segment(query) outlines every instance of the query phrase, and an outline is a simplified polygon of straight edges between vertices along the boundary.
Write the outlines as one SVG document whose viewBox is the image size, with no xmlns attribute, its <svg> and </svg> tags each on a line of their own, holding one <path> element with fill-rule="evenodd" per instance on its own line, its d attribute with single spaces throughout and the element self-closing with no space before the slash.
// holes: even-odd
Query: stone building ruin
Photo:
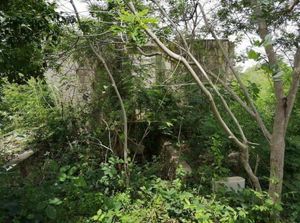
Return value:
<svg viewBox="0 0 300 223">
<path fill-rule="evenodd" d="M 91 64 L 90 62 L 82 63 L 77 62 L 69 58 L 58 71 L 50 70 L 46 73 L 46 77 L 49 84 L 57 89 L 60 94 L 60 99 L 65 102 L 78 103 L 83 103 L 90 98 L 92 91 L 92 83 L 96 74 L 96 69 L 95 64 Z M 198 61 L 203 65 L 205 69 L 214 73 L 224 80 L 229 80 L 230 78 L 229 66 L 216 41 L 211 39 L 207 39 L 203 40 L 194 40 L 193 45 L 192 52 Z M 160 83 L 169 78 L 173 75 L 174 70 L 178 68 L 178 63 L 170 60 L 166 57 L 161 55 L 156 55 L 151 57 L 132 52 L 131 58 L 133 66 L 142 66 L 147 69 L 149 74 L 145 80 L 145 87 L 150 87 Z M 220 40 L 223 47 L 228 54 L 229 58 L 233 61 L 234 55 L 234 44 L 226 39 Z M 157 47 L 151 43 L 142 48 L 147 53 L 159 51 Z M 136 76 L 138 71 L 133 70 L 131 75 Z M 199 75 L 201 78 L 201 74 L 199 71 Z"/>
</svg>

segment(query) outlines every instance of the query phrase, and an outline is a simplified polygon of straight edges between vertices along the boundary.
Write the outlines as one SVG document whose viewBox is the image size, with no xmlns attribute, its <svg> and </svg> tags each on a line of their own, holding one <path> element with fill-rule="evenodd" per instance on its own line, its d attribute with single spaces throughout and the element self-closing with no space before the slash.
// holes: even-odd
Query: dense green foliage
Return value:
<svg viewBox="0 0 300 223">
<path fill-rule="evenodd" d="M 57 44 L 59 41 L 61 31 L 60 24 L 66 23 L 66 19 L 60 16 L 55 10 L 55 4 L 43 0 L 35 1 L 9 0 L 11 1 L 1 1 L 0 6 L 0 77 L 7 77 L 9 81 L 22 82 L 32 77 L 42 77 L 47 65 L 47 61 L 51 60 L 50 55 L 53 46 Z"/>
<path fill-rule="evenodd" d="M 1 110 L 3 127 L 3 134 L 12 130 L 19 131 L 30 130 L 34 132 L 36 138 L 28 144 L 39 143 L 39 152 L 33 160 L 35 164 L 31 165 L 25 161 L 27 168 L 28 175 L 24 176 L 19 174 L 17 169 L 11 172 L 1 172 L 1 213 L 2 219 L 13 219 L 18 222 L 134 222 L 168 222 L 269 222 L 269 216 L 281 208 L 274 205 L 267 195 L 248 190 L 241 193 L 228 192 L 213 195 L 210 187 L 212 178 L 226 176 L 230 171 L 230 165 L 225 158 L 230 142 L 222 140 L 222 133 L 218 131 L 210 115 L 206 115 L 197 121 L 191 113 L 179 113 L 177 123 L 175 113 L 169 113 L 177 106 L 174 100 L 174 94 L 168 95 L 165 89 L 146 89 L 140 103 L 148 106 L 148 120 L 159 121 L 151 128 L 151 132 L 160 132 L 171 139 L 181 126 L 181 140 L 189 143 L 195 149 L 185 159 L 192 163 L 195 169 L 193 176 L 185 177 L 180 172 L 175 179 L 168 181 L 161 178 L 165 177 L 161 169 L 163 164 L 159 161 L 142 164 L 132 163 L 130 169 L 130 186 L 126 187 L 124 174 L 122 170 L 122 160 L 109 155 L 108 159 L 104 156 L 106 152 L 99 144 L 93 144 L 94 140 L 90 140 L 86 137 L 97 137 L 94 132 L 88 134 L 79 128 L 84 128 L 85 122 L 82 118 L 83 110 L 71 114 L 65 110 L 63 116 L 60 105 L 55 98 L 55 92 L 40 81 L 30 80 L 27 85 L 6 84 L 3 93 Z M 158 106 L 154 104 L 160 97 L 162 108 L 167 109 L 166 113 L 162 112 L 152 113 L 150 109 Z M 191 127 L 189 123 L 195 123 L 199 121 L 199 128 Z M 182 124 L 179 120 L 186 120 L 187 124 Z M 195 154 L 201 156 L 200 160 L 195 158 Z M 103 138 L 103 129 L 98 134 Z M 190 97 L 190 103 L 196 103 Z M 292 210 L 296 213 L 296 205 Z M 249 121 L 249 128 L 253 127 Z M 172 139 L 177 141 L 177 136 Z M 148 140 L 154 140 L 150 136 Z M 198 144 L 200 138 L 202 143 Z M 168 122 L 173 124 L 164 124 Z"/>
<path fill-rule="evenodd" d="M 300 97 L 297 98 L 286 138 L 285 170 L 282 203 L 274 203 L 267 193 L 270 169 L 270 151 L 268 143 L 253 119 L 227 91 L 213 79 L 215 85 L 242 126 L 249 141 L 250 165 L 261 182 L 262 192 L 254 191 L 252 183 L 242 166 L 240 153 L 234 158 L 239 148 L 222 130 L 212 114 L 208 99 L 194 83 L 187 70 L 176 61 L 163 63 L 169 59 L 152 45 L 143 29 L 150 27 L 165 42 L 172 41 L 171 49 L 178 47 L 177 51 L 183 50 L 176 45 L 177 37 L 167 20 L 162 24 L 154 17 L 156 8 L 143 5 L 144 1 L 134 1 L 138 12 L 133 15 L 126 6 L 127 1 L 111 0 L 102 5 L 90 4 L 91 16 L 77 21 L 78 27 L 67 26 L 75 17 L 64 18 L 56 12 L 55 4 L 44 0 L 32 1 L 13 0 L 0 3 L 0 205 L 0 223 L 54 222 L 61 223 L 137 223 L 141 222 L 184 223 L 270 223 L 281 214 L 280 222 L 300 222 L 300 151 L 299 124 L 300 116 Z M 283 81 L 283 91 L 287 91 L 291 81 L 292 67 L 280 59 L 277 67 L 270 67 L 263 55 L 251 48 L 247 52 L 248 59 L 255 60 L 259 65 L 239 74 L 267 127 L 271 129 L 275 114 L 272 75 L 280 69 L 280 77 Z M 256 30 L 252 23 L 256 20 L 249 1 L 225 1 L 221 2 L 218 16 L 226 30 L 223 35 L 238 34 L 243 29 L 252 32 Z M 288 14 L 282 6 L 282 0 L 274 1 L 260 1 L 269 25 L 274 28 L 282 27 L 286 22 L 295 25 L 298 14 L 294 13 Z M 168 0 L 170 18 L 182 25 L 198 13 L 196 1 Z M 128 167 L 123 160 L 123 144 L 125 137 L 120 102 L 106 70 L 111 71 L 125 106 L 128 122 L 128 138 L 129 160 Z M 246 189 L 233 191 L 224 188 L 213 191 L 211 182 L 229 176 L 240 176 L 246 178 Z M 274 38 L 270 36 L 263 41 L 253 40 L 252 47 L 260 47 L 264 45 L 284 46 L 292 52 L 298 43 L 295 34 L 284 38 Z M 241 135 L 229 114 L 222 110 L 222 101 L 206 82 L 203 83 L 212 94 L 224 120 L 236 136 Z M 86 86 L 71 81 L 66 71 L 73 62 L 76 68 L 74 73 L 82 78 L 91 77 L 84 95 L 80 90 Z M 214 67 L 221 72 L 217 78 L 223 78 L 235 94 L 248 103 L 238 83 L 230 78 L 226 79 L 223 68 Z M 34 150 L 33 155 L 15 166 L 3 165 L 27 150 Z M 49 61 L 55 65 L 50 75 L 57 74 L 58 84 L 42 78 Z M 187 37 L 193 52 L 205 50 L 204 44 L 198 49 L 199 42 Z M 67 100 L 71 93 L 78 94 L 76 100 Z M 247 19 L 242 21 L 232 15 L 244 15 Z M 268 10 L 278 16 L 274 19 L 270 18 Z M 99 60 L 97 53 L 103 57 L 106 64 Z M 155 57 L 146 54 L 157 52 Z"/>
</svg>

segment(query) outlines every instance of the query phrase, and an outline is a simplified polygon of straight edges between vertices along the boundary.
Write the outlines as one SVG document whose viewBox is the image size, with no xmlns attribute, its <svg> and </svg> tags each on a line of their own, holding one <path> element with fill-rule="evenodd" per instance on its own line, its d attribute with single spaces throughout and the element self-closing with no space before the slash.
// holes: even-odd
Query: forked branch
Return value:
<svg viewBox="0 0 300 223">
<path fill-rule="evenodd" d="M 251 180 L 255 186 L 256 190 L 262 190 L 258 179 L 254 174 L 249 164 L 249 155 L 248 144 L 241 141 L 235 135 L 228 126 L 220 114 L 218 107 L 216 105 L 214 98 L 210 92 L 205 86 L 200 79 L 195 71 L 191 66 L 187 60 L 183 57 L 172 51 L 164 44 L 160 41 L 156 35 L 147 27 L 142 27 L 148 36 L 152 38 L 155 43 L 160 47 L 163 52 L 171 58 L 182 63 L 190 73 L 198 85 L 209 101 L 213 113 L 215 117 L 226 133 L 234 142 L 240 149 L 242 155 L 241 159 L 244 167 Z M 137 14 L 134 6 L 132 2 L 128 2 L 128 6 L 132 13 Z M 204 70 L 204 75 L 208 75 L 205 72 Z"/>
<path fill-rule="evenodd" d="M 253 111 L 255 115 L 254 117 L 259 127 L 268 141 L 270 141 L 271 137 L 271 135 L 264 123 L 248 91 L 246 87 L 243 83 L 239 75 L 235 70 L 231 60 L 230 59 L 221 42 L 216 35 L 214 30 L 210 25 L 207 18 L 203 7 L 201 3 L 199 3 L 199 5 L 205 24 L 211 33 L 213 37 L 216 41 L 226 61 L 227 62 L 232 73 L 236 79 L 243 92 L 246 99 L 249 104 L 252 111 L 250 115 Z M 245 110 L 248 111 L 248 109 Z"/>
</svg>

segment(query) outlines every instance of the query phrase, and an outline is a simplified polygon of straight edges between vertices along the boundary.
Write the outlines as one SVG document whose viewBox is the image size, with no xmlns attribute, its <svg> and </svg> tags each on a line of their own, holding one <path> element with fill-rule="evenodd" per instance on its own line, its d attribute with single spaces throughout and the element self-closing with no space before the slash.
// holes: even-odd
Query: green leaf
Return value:
<svg viewBox="0 0 300 223">
<path fill-rule="evenodd" d="M 57 217 L 57 212 L 55 207 L 50 205 L 48 206 L 47 207 L 45 211 L 47 216 L 47 217 L 53 220 Z"/>
<path fill-rule="evenodd" d="M 159 21 L 155 18 L 154 18 L 148 17 L 150 18 L 143 18 L 142 21 L 144 24 L 149 24 L 149 23 L 153 24 L 157 24 L 158 22 Z"/>
<path fill-rule="evenodd" d="M 148 9 L 145 9 L 143 10 L 139 12 L 138 11 L 138 16 L 142 17 L 143 16 L 147 15 L 149 11 Z"/>
<path fill-rule="evenodd" d="M 27 217 L 28 220 L 33 220 L 35 216 L 33 214 L 29 214 Z"/>
<path fill-rule="evenodd" d="M 261 69 L 263 70 L 268 74 L 272 74 L 273 72 L 274 71 L 270 68 L 269 64 L 265 63 L 261 65 Z"/>
<path fill-rule="evenodd" d="M 78 169 L 76 166 L 73 166 L 70 170 L 69 168 L 68 175 L 74 175 L 75 173 Z"/>
<path fill-rule="evenodd" d="M 59 205 L 63 202 L 58 198 L 54 198 L 49 200 L 49 204 L 55 205 Z"/>
<path fill-rule="evenodd" d="M 133 14 L 128 12 L 129 11 L 121 10 L 121 14 L 122 13 L 119 18 L 121 21 L 129 23 L 132 23 L 136 20 L 137 16 Z"/>
<path fill-rule="evenodd" d="M 79 177 L 75 179 L 74 180 L 75 185 L 79 187 L 86 187 L 87 185 L 86 181 L 85 180 L 81 175 L 80 177 Z"/>
<path fill-rule="evenodd" d="M 168 127 L 172 127 L 174 125 L 170 122 L 165 122 L 165 123 Z"/>
<path fill-rule="evenodd" d="M 254 40 L 256 41 L 253 41 L 253 45 L 259 47 L 262 45 L 262 42 L 258 40 Z"/>
<path fill-rule="evenodd" d="M 67 175 L 65 173 L 61 173 L 63 174 L 60 174 L 59 179 L 60 182 L 64 182 L 67 178 Z"/>
<path fill-rule="evenodd" d="M 274 1 L 272 0 L 259 0 L 259 3 L 263 5 L 268 5 Z"/>
<path fill-rule="evenodd" d="M 251 59 L 256 60 L 257 61 L 260 57 L 260 53 L 257 52 L 253 50 L 252 50 L 248 51 L 247 55 L 248 53 L 248 58 Z"/>
</svg>

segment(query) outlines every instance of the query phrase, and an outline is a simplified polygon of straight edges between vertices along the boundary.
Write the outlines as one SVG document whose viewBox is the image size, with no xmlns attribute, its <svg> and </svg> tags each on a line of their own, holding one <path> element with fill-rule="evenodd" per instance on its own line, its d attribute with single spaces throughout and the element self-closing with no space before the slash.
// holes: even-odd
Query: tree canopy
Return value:
<svg viewBox="0 0 300 223">
<path fill-rule="evenodd" d="M 0 37 L 1 41 L 0 46 L 0 77 L 7 77 L 9 81 L 22 82 L 26 81 L 31 77 L 42 77 L 47 65 L 47 61 L 51 55 L 51 47 L 59 42 L 60 35 L 61 31 L 60 24 L 64 22 L 63 18 L 55 10 L 55 3 L 49 3 L 44 0 L 35 1 L 35 0 L 26 1 L 18 0 L 12 0 L 8 1 L 2 1 L 0 5 Z"/>
</svg>

